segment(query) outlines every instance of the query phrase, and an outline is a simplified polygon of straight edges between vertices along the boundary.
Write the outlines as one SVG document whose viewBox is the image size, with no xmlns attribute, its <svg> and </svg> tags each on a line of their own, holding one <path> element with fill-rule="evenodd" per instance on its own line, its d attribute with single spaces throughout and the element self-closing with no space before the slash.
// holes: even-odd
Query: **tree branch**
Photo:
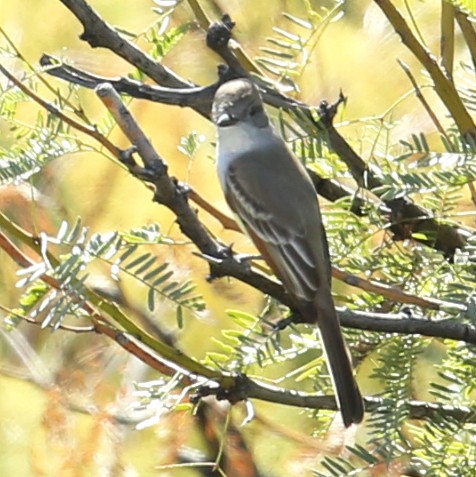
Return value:
<svg viewBox="0 0 476 477">
<path fill-rule="evenodd" d="M 177 88 L 188 88 L 192 86 L 190 82 L 183 80 L 172 71 L 159 63 L 141 50 L 135 45 L 119 34 L 116 29 L 103 20 L 91 6 L 83 0 L 60 0 L 63 4 L 80 22 L 84 30 L 80 37 L 81 40 L 85 41 L 93 48 L 102 47 L 108 49 L 147 75 L 159 84 Z"/>
<path fill-rule="evenodd" d="M 455 49 L 455 30 L 454 32 L 455 14 L 456 8 L 446 0 L 441 0 L 441 23 L 440 21 L 441 30 L 440 51 L 441 63 L 448 79 L 453 83 L 453 73 Z"/>
<path fill-rule="evenodd" d="M 473 24 L 473 22 L 469 20 L 468 15 L 462 11 L 458 7 L 455 10 L 455 17 L 464 37 L 465 42 L 469 50 L 474 68 L 476 69 L 476 33 Z"/>
<path fill-rule="evenodd" d="M 40 63 L 47 73 L 62 80 L 85 87 L 90 89 L 94 89 L 101 84 L 108 83 L 112 85 L 117 92 L 125 94 L 135 98 L 148 100 L 165 104 L 174 105 L 182 107 L 189 107 L 208 117 L 210 112 L 213 98 L 219 82 L 206 87 L 194 86 L 193 85 L 181 89 L 147 84 L 126 77 L 112 78 L 108 78 L 92 74 L 61 62 L 56 58 L 50 55 L 43 54 L 40 60 Z"/>
<path fill-rule="evenodd" d="M 93 48 L 100 47 L 107 48 L 148 76 L 158 84 L 169 87 L 180 89 L 194 87 L 192 83 L 181 78 L 168 68 L 157 62 L 150 56 L 141 50 L 134 44 L 121 35 L 111 26 L 106 22 L 83 0 L 60 0 L 80 22 L 84 30 L 79 39 L 86 41 Z M 206 117 L 209 113 L 209 109 L 197 105 L 196 110 Z"/>
<path fill-rule="evenodd" d="M 211 387 L 205 386 L 200 389 L 199 396 L 214 395 L 219 399 L 227 400 L 232 403 L 251 398 L 297 407 L 337 411 L 337 405 L 334 396 L 322 396 L 296 391 L 290 391 L 270 384 L 254 381 L 243 375 L 239 375 L 230 387 Z M 400 403 L 407 408 L 410 419 L 431 419 L 438 415 L 450 417 L 461 422 L 472 423 L 476 422 L 476 409 L 462 406 L 451 406 L 412 400 Z M 373 397 L 364 397 L 365 411 L 389 414 L 395 411 L 395 402 L 389 399 Z"/>
<path fill-rule="evenodd" d="M 370 331 L 375 331 L 376 325 L 379 332 L 385 332 L 402 334 L 407 335 L 419 335 L 439 338 L 450 339 L 476 345 L 476 327 L 467 323 L 463 323 L 457 319 L 448 319 L 437 321 L 421 318 L 410 318 L 407 313 L 389 314 L 376 313 L 345 309 L 339 309 L 338 312 L 341 323 L 345 327 Z"/>
<path fill-rule="evenodd" d="M 392 3 L 388 0 L 374 0 L 400 37 L 403 43 L 413 54 L 427 71 L 433 82 L 435 91 L 445 105 L 463 137 L 471 136 L 476 138 L 476 126 L 472 118 L 464 106 L 454 84 L 441 70 L 435 57 L 420 43 L 411 30 L 403 17 Z"/>
<path fill-rule="evenodd" d="M 397 58 L 398 65 L 399 64 L 409 79 L 414 89 L 416 97 L 417 97 L 430 118 L 440 134 L 445 137 L 449 144 L 450 140 L 443 127 L 424 96 L 418 84 L 409 67 L 404 62 Z M 447 1 L 443 0 L 445 3 Z"/>
</svg>

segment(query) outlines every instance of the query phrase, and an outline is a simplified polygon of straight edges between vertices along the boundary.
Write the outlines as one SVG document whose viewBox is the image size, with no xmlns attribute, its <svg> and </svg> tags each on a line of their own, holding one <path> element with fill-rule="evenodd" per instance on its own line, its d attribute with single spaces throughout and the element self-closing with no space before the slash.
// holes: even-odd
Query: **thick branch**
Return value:
<svg viewBox="0 0 476 477">
<path fill-rule="evenodd" d="M 267 385 L 250 381 L 247 390 L 247 397 L 254 398 L 297 407 L 304 407 L 312 409 L 318 409 L 337 410 L 337 406 L 333 396 L 327 396 L 307 395 L 303 393 L 286 391 Z M 409 418 L 414 419 L 429 419 L 439 414 L 456 419 L 460 422 L 476 422 L 476 414 L 475 409 L 464 407 L 457 407 L 419 401 L 413 401 L 409 400 L 405 404 L 409 412 Z M 364 397 L 365 412 L 375 412 L 392 413 L 395 407 L 395 402 L 385 399 L 370 397 Z"/>
<path fill-rule="evenodd" d="M 92 48 L 102 47 L 110 50 L 146 74 L 155 81 L 160 84 L 176 88 L 190 88 L 192 84 L 180 78 L 173 72 L 156 61 L 122 36 L 110 25 L 106 22 L 83 0 L 60 0 L 82 24 L 84 30 L 80 38 L 88 43 Z"/>
<path fill-rule="evenodd" d="M 457 319 L 449 319 L 438 321 L 431 321 L 430 319 L 412 318 L 405 313 L 395 314 L 387 314 L 358 311 L 346 309 L 339 309 L 338 312 L 340 320 L 343 326 L 358 329 L 369 331 L 374 331 L 377 324 L 379 332 L 387 332 L 408 335 L 413 334 L 432 337 L 456 340 L 476 345 L 476 328 L 472 325 L 464 323 Z"/>
<path fill-rule="evenodd" d="M 179 89 L 184 88 L 189 88 L 195 86 L 190 82 L 186 81 L 164 66 L 157 62 L 150 56 L 142 51 L 134 44 L 121 35 L 110 25 L 106 22 L 83 0 L 60 0 L 82 24 L 84 30 L 80 38 L 90 44 L 92 48 L 100 47 L 107 48 L 148 76 L 158 84 L 165 86 Z M 197 110 L 206 117 L 210 111 L 197 105 Z"/>
<path fill-rule="evenodd" d="M 108 83 L 112 85 L 117 92 L 125 94 L 135 98 L 148 100 L 165 104 L 174 105 L 184 107 L 189 107 L 209 117 L 212 102 L 218 83 L 206 87 L 192 86 L 180 89 L 176 88 L 145 84 L 135 80 L 126 77 L 110 78 L 103 77 L 89 73 L 74 67 L 60 62 L 55 58 L 49 55 L 45 54 L 40 58 L 40 64 L 46 69 L 47 73 L 70 83 L 76 84 L 90 89 L 94 89 L 101 84 Z"/>
<path fill-rule="evenodd" d="M 338 410 L 334 396 L 322 396 L 295 391 L 291 391 L 261 382 L 253 381 L 244 375 L 236 376 L 230 387 L 202 387 L 200 395 L 216 395 L 218 399 L 226 399 L 233 403 L 246 399 L 253 398 L 275 403 L 312 409 Z M 472 423 L 476 422 L 476 409 L 460 406 L 452 406 L 411 400 L 399 404 L 407 407 L 409 419 L 431 419 L 438 415 L 450 417 L 461 422 Z M 395 402 L 388 399 L 372 397 L 364 397 L 365 412 L 393 413 L 395 408 Z"/>
</svg>

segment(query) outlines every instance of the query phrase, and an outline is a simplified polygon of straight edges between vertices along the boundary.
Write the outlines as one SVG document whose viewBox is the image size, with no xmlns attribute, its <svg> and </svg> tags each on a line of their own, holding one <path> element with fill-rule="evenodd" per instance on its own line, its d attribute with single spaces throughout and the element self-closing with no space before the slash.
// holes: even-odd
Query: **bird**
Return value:
<svg viewBox="0 0 476 477">
<path fill-rule="evenodd" d="M 364 414 L 363 399 L 353 374 L 352 367 L 331 293 L 331 268 L 329 251 L 316 191 L 305 169 L 273 127 L 266 113 L 259 89 L 249 77 L 229 80 L 218 87 L 212 103 L 212 118 L 217 130 L 217 174 L 227 203 L 271 270 L 282 283 L 296 309 L 300 314 L 304 322 L 317 325 L 321 338 L 342 419 L 345 427 L 362 422 Z"/>
</svg>

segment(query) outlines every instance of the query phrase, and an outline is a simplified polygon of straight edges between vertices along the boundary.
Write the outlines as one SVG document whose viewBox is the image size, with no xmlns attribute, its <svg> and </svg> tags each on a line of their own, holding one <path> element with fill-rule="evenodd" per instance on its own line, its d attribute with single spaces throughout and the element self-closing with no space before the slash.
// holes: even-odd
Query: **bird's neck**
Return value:
<svg viewBox="0 0 476 477">
<path fill-rule="evenodd" d="M 255 125 L 241 122 L 228 127 L 218 128 L 217 164 L 218 174 L 222 185 L 224 185 L 226 173 L 231 162 L 243 155 L 252 152 L 259 152 L 280 140 L 271 126 L 260 128 Z"/>
</svg>

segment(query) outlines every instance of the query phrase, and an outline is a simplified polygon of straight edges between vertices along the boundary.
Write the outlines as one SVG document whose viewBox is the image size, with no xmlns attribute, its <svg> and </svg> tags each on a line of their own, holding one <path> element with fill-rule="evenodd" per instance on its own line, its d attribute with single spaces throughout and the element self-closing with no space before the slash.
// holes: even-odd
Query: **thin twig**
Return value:
<svg viewBox="0 0 476 477">
<path fill-rule="evenodd" d="M 454 53 L 455 55 L 455 36 L 454 26 L 455 20 L 455 8 L 448 0 L 441 0 L 441 29 L 440 52 L 442 66 L 446 73 L 446 75 L 450 81 L 453 81 Z"/>
<path fill-rule="evenodd" d="M 445 311 L 453 310 L 453 312 L 465 312 L 468 308 L 463 304 L 443 301 L 431 298 L 424 298 L 406 292 L 396 287 L 387 285 L 362 278 L 333 266 L 332 269 L 332 276 L 342 281 L 347 284 L 369 292 L 376 293 L 398 303 L 402 303 L 414 305 L 426 309 Z"/>
<path fill-rule="evenodd" d="M 9 46 L 13 51 L 15 55 L 23 64 L 27 66 L 28 70 L 32 72 L 45 87 L 53 94 L 60 98 L 62 104 L 69 107 L 76 114 L 84 119 L 82 111 L 78 110 L 71 101 L 67 98 L 61 95 L 60 91 L 56 88 L 52 86 L 49 82 L 45 80 L 42 75 L 39 75 L 36 69 L 27 58 L 22 53 L 17 47 L 10 37 L 4 29 L 0 27 L 0 32 L 3 36 L 7 42 Z"/>
<path fill-rule="evenodd" d="M 470 191 L 471 196 L 471 200 L 476 207 L 476 189 L 473 181 L 469 181 L 471 182 L 468 182 L 468 187 Z"/>
<path fill-rule="evenodd" d="M 441 70 L 436 59 L 418 40 L 413 33 L 403 17 L 390 0 L 374 0 L 400 37 L 403 43 L 413 54 L 420 62 L 427 71 L 433 82 L 436 92 L 450 113 L 460 132 L 463 137 L 471 136 L 476 137 L 476 126 L 471 116 L 466 109 L 454 85 Z"/>
<path fill-rule="evenodd" d="M 409 79 L 415 91 L 416 96 L 420 101 L 423 107 L 429 116 L 435 126 L 441 135 L 445 137 L 450 144 L 451 142 L 444 129 L 438 119 L 436 115 L 431 108 L 429 104 L 426 100 L 416 80 L 409 67 L 404 62 L 397 58 L 398 65 L 399 64 Z"/>
<path fill-rule="evenodd" d="M 211 204 L 206 200 L 197 192 L 195 190 L 191 189 L 187 194 L 190 199 L 216 219 L 217 219 L 222 226 L 226 229 L 235 231 L 242 232 L 242 231 L 237 222 L 227 215 L 222 212 Z"/>
<path fill-rule="evenodd" d="M 456 8 L 455 17 L 462 32 L 465 41 L 471 56 L 473 67 L 476 71 L 476 32 L 473 25 L 473 22 L 469 20 L 468 15 L 464 12 L 458 8 Z"/>
<path fill-rule="evenodd" d="M 104 136 L 98 132 L 98 130 L 90 126 L 85 125 L 71 118 L 50 102 L 44 100 L 24 84 L 20 81 L 3 66 L 0 63 L 0 70 L 14 85 L 31 98 L 38 104 L 73 128 L 93 138 L 97 141 L 116 157 L 120 155 L 120 150 L 115 146 Z"/>
<path fill-rule="evenodd" d="M 209 18 L 198 0 L 187 0 L 187 4 L 188 3 L 193 13 L 195 18 L 200 26 L 204 31 L 207 31 L 211 23 Z"/>
<path fill-rule="evenodd" d="M 0 304 L 0 309 L 5 312 L 10 316 L 14 317 L 19 320 L 24 321 L 30 324 L 40 326 L 43 324 L 26 315 L 23 315 L 12 309 Z M 77 326 L 65 325 L 60 322 L 58 329 L 65 331 L 81 334 L 82 333 L 90 333 L 95 331 L 95 326 Z M 4 243 L 3 239 L 2 241 L 3 245 Z"/>
</svg>

